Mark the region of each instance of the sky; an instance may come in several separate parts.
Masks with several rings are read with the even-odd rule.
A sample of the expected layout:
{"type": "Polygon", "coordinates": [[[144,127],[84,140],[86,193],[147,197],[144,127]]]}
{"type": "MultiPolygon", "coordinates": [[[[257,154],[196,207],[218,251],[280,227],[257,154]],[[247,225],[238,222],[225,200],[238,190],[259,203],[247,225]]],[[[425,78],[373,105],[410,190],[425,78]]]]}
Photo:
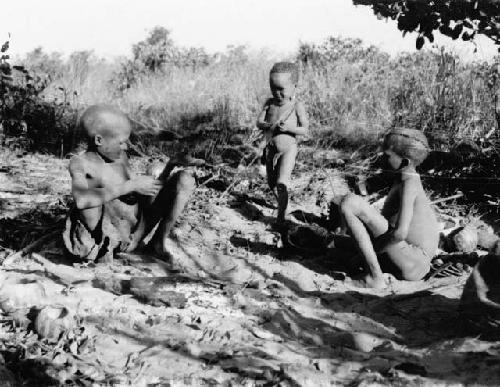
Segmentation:
{"type": "MultiPolygon", "coordinates": [[[[56,51],[67,55],[74,51],[93,50],[98,56],[108,58],[130,54],[132,44],[144,39],[154,26],[162,26],[171,30],[172,37],[178,45],[190,47],[202,47],[211,52],[222,51],[229,45],[245,44],[254,49],[265,48],[277,53],[289,54],[296,50],[300,42],[320,43],[329,36],[360,38],[367,44],[372,44],[392,54],[404,51],[415,51],[415,34],[403,38],[394,21],[377,20],[369,7],[352,5],[352,0],[43,0],[2,1],[2,22],[0,26],[0,41],[5,40],[11,34],[11,54],[21,55],[39,46],[48,52],[56,51]]],[[[438,36],[436,42],[466,59],[489,60],[496,54],[496,49],[491,41],[483,37],[477,40],[477,53],[473,54],[473,45],[462,42],[454,42],[447,38],[438,36]]]]}

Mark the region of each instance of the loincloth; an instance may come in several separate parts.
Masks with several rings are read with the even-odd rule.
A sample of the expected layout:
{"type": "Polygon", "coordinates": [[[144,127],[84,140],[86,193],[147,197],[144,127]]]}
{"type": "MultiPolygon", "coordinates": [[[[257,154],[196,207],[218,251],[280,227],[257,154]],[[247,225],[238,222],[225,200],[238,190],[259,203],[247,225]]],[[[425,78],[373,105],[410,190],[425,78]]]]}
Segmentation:
{"type": "Polygon", "coordinates": [[[116,252],[126,252],[134,250],[138,245],[144,235],[145,224],[143,220],[144,218],[141,214],[138,221],[135,225],[125,221],[108,210],[105,204],[102,209],[101,217],[95,229],[91,231],[79,217],[79,212],[75,207],[71,210],[66,220],[66,225],[63,234],[64,244],[69,254],[77,258],[85,261],[110,260],[116,252]]]}
{"type": "Polygon", "coordinates": [[[286,133],[280,133],[280,134],[273,136],[269,142],[267,146],[268,146],[270,150],[274,151],[274,153],[286,153],[290,151],[296,151],[297,145],[297,141],[294,135],[286,133]]]}

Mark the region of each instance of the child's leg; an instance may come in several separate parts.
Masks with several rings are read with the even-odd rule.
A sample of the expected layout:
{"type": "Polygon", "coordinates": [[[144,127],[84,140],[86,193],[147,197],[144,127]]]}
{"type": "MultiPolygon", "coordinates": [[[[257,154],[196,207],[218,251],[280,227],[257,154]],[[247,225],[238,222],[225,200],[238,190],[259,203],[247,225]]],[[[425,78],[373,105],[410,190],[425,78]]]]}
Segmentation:
{"type": "Polygon", "coordinates": [[[277,169],[275,163],[275,157],[278,153],[277,148],[269,144],[266,148],[266,169],[268,185],[274,194],[274,188],[276,187],[277,169]]]}
{"type": "Polygon", "coordinates": [[[188,172],[184,171],[180,171],[175,173],[166,180],[164,186],[159,193],[150,207],[146,210],[147,222],[146,235],[160,222],[156,231],[152,239],[156,246],[160,242],[163,246],[163,241],[168,237],[171,230],[188,201],[195,188],[195,182],[194,177],[188,172]]]}
{"type": "Polygon", "coordinates": [[[383,277],[376,253],[373,246],[370,234],[374,237],[378,237],[388,230],[388,221],[381,214],[362,198],[356,195],[348,195],[343,200],[340,206],[340,211],[351,234],[354,239],[358,249],[363,257],[367,267],[368,273],[362,280],[365,284],[371,287],[384,287],[384,282],[383,277]]]}
{"type": "Polygon", "coordinates": [[[412,281],[421,279],[429,272],[431,259],[424,250],[418,247],[407,243],[406,241],[401,241],[403,242],[388,246],[385,250],[386,257],[389,259],[391,267],[384,271],[390,272],[397,277],[395,278],[412,281]]]}
{"type": "Polygon", "coordinates": [[[278,222],[284,221],[289,198],[288,193],[288,188],[290,184],[292,170],[293,170],[297,153],[297,146],[291,146],[288,150],[281,155],[276,166],[277,174],[276,184],[278,200],[278,216],[277,218],[278,222]]]}

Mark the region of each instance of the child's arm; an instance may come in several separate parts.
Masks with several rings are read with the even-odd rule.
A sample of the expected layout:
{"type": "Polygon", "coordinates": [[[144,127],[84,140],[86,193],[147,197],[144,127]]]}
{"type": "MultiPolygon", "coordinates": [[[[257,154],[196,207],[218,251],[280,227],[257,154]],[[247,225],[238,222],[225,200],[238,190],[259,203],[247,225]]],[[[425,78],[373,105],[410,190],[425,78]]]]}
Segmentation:
{"type": "Polygon", "coordinates": [[[257,122],[256,124],[258,129],[265,131],[265,130],[269,130],[272,126],[272,124],[265,121],[266,114],[269,106],[269,100],[267,100],[263,107],[262,111],[261,112],[258,117],[257,122]]]}
{"type": "Polygon", "coordinates": [[[396,223],[396,226],[393,232],[393,238],[394,242],[399,242],[405,240],[407,238],[411,221],[413,217],[415,200],[416,200],[419,185],[417,177],[410,176],[405,178],[403,175],[400,202],[400,207],[398,219],[396,223]]]}
{"type": "Polygon", "coordinates": [[[400,197],[400,206],[398,218],[395,228],[389,230],[375,240],[374,246],[376,251],[379,252],[383,251],[388,245],[400,242],[406,240],[408,234],[411,221],[413,217],[414,205],[417,195],[418,183],[417,179],[411,177],[407,178],[403,178],[400,197]]]}
{"type": "Polygon", "coordinates": [[[293,125],[288,125],[286,122],[278,126],[281,132],[286,132],[297,135],[301,135],[306,136],[308,133],[309,123],[307,114],[304,106],[301,102],[297,102],[295,106],[295,113],[297,117],[297,126],[293,125]]]}
{"type": "Polygon", "coordinates": [[[490,289],[484,280],[478,266],[473,271],[471,275],[476,285],[476,295],[481,303],[485,304],[484,305],[496,310],[500,310],[500,304],[492,300],[488,297],[488,293],[490,289]]]}
{"type": "Polygon", "coordinates": [[[153,195],[157,193],[161,187],[163,183],[154,180],[151,176],[140,176],[126,181],[122,184],[103,187],[97,187],[93,188],[89,187],[86,175],[85,165],[84,161],[79,158],[73,158],[70,162],[69,170],[72,180],[72,193],[77,209],[87,209],[101,206],[107,202],[118,198],[121,196],[135,192],[145,195],[153,195]]]}

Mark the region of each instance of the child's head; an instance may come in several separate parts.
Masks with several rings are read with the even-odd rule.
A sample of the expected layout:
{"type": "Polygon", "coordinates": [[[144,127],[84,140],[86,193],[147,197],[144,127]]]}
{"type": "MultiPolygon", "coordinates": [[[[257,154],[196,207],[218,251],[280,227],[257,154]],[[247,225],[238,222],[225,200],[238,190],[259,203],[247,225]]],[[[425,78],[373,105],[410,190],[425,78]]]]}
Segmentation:
{"type": "Polygon", "coordinates": [[[293,98],[298,81],[299,74],[297,65],[290,62],[276,62],[273,66],[270,72],[270,87],[274,98],[280,103],[284,103],[293,98]]]}
{"type": "Polygon", "coordinates": [[[85,110],[80,119],[80,127],[86,133],[89,148],[97,150],[101,154],[110,159],[119,159],[123,151],[127,149],[127,142],[131,133],[131,126],[129,121],[125,114],[118,109],[110,106],[102,105],[93,105],[85,110]]]}
{"type": "MultiPolygon", "coordinates": [[[[429,147],[426,136],[419,130],[403,128],[395,128],[386,134],[384,138],[383,147],[384,151],[392,152],[403,160],[407,160],[415,167],[421,164],[426,158],[429,152],[429,147]]],[[[396,169],[400,167],[392,165],[396,169]]]]}

